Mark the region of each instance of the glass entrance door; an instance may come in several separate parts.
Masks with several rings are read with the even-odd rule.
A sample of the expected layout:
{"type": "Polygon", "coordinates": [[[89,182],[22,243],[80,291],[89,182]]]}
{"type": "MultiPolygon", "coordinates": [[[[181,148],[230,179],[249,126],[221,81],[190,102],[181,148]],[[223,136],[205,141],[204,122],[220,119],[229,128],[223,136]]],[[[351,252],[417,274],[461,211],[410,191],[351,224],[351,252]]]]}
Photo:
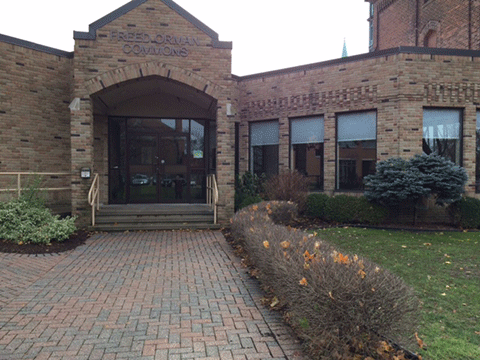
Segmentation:
{"type": "Polygon", "coordinates": [[[154,203],[158,202],[158,152],[159,148],[158,139],[158,135],[142,134],[132,134],[128,142],[128,167],[130,180],[129,183],[128,194],[129,202],[134,203],[154,203]]]}
{"type": "Polygon", "coordinates": [[[184,135],[173,134],[169,135],[160,136],[159,141],[159,161],[158,174],[160,181],[160,186],[159,190],[160,196],[160,202],[186,202],[189,197],[188,174],[188,146],[187,137],[184,135]]]}
{"type": "Polygon", "coordinates": [[[130,176],[129,195],[129,202],[134,203],[153,203],[184,202],[189,198],[188,173],[188,144],[186,135],[172,134],[173,135],[150,134],[140,134],[136,133],[130,135],[129,144],[129,172],[130,176]]]}
{"type": "Polygon", "coordinates": [[[204,203],[206,199],[206,177],[208,170],[215,171],[211,164],[215,163],[215,143],[209,132],[210,127],[207,121],[203,120],[142,118],[109,118],[109,204],[145,203],[204,203]]]}

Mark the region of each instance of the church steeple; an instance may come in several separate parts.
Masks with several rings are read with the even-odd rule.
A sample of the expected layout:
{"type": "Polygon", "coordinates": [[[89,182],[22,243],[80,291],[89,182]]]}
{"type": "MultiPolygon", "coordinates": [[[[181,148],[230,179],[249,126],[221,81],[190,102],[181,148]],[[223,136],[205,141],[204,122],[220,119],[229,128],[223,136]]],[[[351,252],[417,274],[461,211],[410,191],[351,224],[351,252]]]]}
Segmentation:
{"type": "Polygon", "coordinates": [[[342,58],[344,58],[348,57],[348,54],[346,44],[346,40],[344,37],[344,41],[342,54],[342,58]]]}

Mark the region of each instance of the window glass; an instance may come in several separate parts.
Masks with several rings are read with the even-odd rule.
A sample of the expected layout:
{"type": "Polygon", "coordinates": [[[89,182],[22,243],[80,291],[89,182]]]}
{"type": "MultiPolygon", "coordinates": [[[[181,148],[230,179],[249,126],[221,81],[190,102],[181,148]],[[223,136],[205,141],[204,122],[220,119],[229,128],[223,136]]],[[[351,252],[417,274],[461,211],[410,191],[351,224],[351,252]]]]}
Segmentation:
{"type": "Polygon", "coordinates": [[[278,121],[269,121],[265,122],[250,123],[250,167],[253,172],[258,175],[265,174],[268,176],[273,175],[278,173],[278,154],[279,132],[279,126],[278,121]]]}
{"type": "Polygon", "coordinates": [[[450,160],[460,166],[460,154],[461,114],[461,110],[457,109],[424,109],[423,116],[423,152],[428,155],[428,154],[435,153],[450,160]]]}
{"type": "Polygon", "coordinates": [[[363,189],[363,177],[375,173],[376,157],[376,111],[359,113],[343,114],[337,116],[337,189],[344,190],[359,190],[363,189]]]}
{"type": "Polygon", "coordinates": [[[476,192],[480,192],[480,111],[477,111],[477,115],[476,136],[476,192]]]}
{"type": "Polygon", "coordinates": [[[323,173],[324,151],[324,117],[316,117],[314,118],[304,118],[291,120],[291,158],[292,164],[291,168],[297,170],[309,179],[309,186],[310,190],[323,190],[323,184],[324,178],[323,173]]]}

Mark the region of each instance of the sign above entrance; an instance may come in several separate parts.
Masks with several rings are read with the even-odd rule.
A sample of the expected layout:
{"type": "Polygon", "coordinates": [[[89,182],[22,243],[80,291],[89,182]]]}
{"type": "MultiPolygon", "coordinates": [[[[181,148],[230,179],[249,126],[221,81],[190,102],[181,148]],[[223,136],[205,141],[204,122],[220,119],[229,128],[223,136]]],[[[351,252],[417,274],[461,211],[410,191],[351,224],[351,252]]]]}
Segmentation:
{"type": "Polygon", "coordinates": [[[144,55],[175,56],[188,57],[189,53],[189,47],[196,47],[200,46],[200,42],[197,37],[187,36],[178,36],[167,34],[151,34],[139,32],[131,32],[111,31],[109,40],[123,43],[122,49],[125,54],[144,55]]]}

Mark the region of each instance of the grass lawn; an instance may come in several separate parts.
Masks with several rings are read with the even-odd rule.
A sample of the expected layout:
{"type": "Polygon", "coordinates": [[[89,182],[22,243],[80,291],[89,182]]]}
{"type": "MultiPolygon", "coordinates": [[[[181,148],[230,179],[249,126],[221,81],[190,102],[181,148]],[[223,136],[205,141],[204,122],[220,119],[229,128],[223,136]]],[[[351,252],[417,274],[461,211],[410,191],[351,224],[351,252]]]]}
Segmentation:
{"type": "Polygon", "coordinates": [[[410,285],[415,289],[422,303],[422,307],[418,322],[419,326],[418,333],[427,346],[427,350],[411,349],[422,355],[424,359],[461,360],[480,360],[480,232],[460,232],[416,233],[397,231],[351,228],[317,230],[319,237],[337,246],[346,253],[357,254],[366,257],[403,278],[410,285]]]}

